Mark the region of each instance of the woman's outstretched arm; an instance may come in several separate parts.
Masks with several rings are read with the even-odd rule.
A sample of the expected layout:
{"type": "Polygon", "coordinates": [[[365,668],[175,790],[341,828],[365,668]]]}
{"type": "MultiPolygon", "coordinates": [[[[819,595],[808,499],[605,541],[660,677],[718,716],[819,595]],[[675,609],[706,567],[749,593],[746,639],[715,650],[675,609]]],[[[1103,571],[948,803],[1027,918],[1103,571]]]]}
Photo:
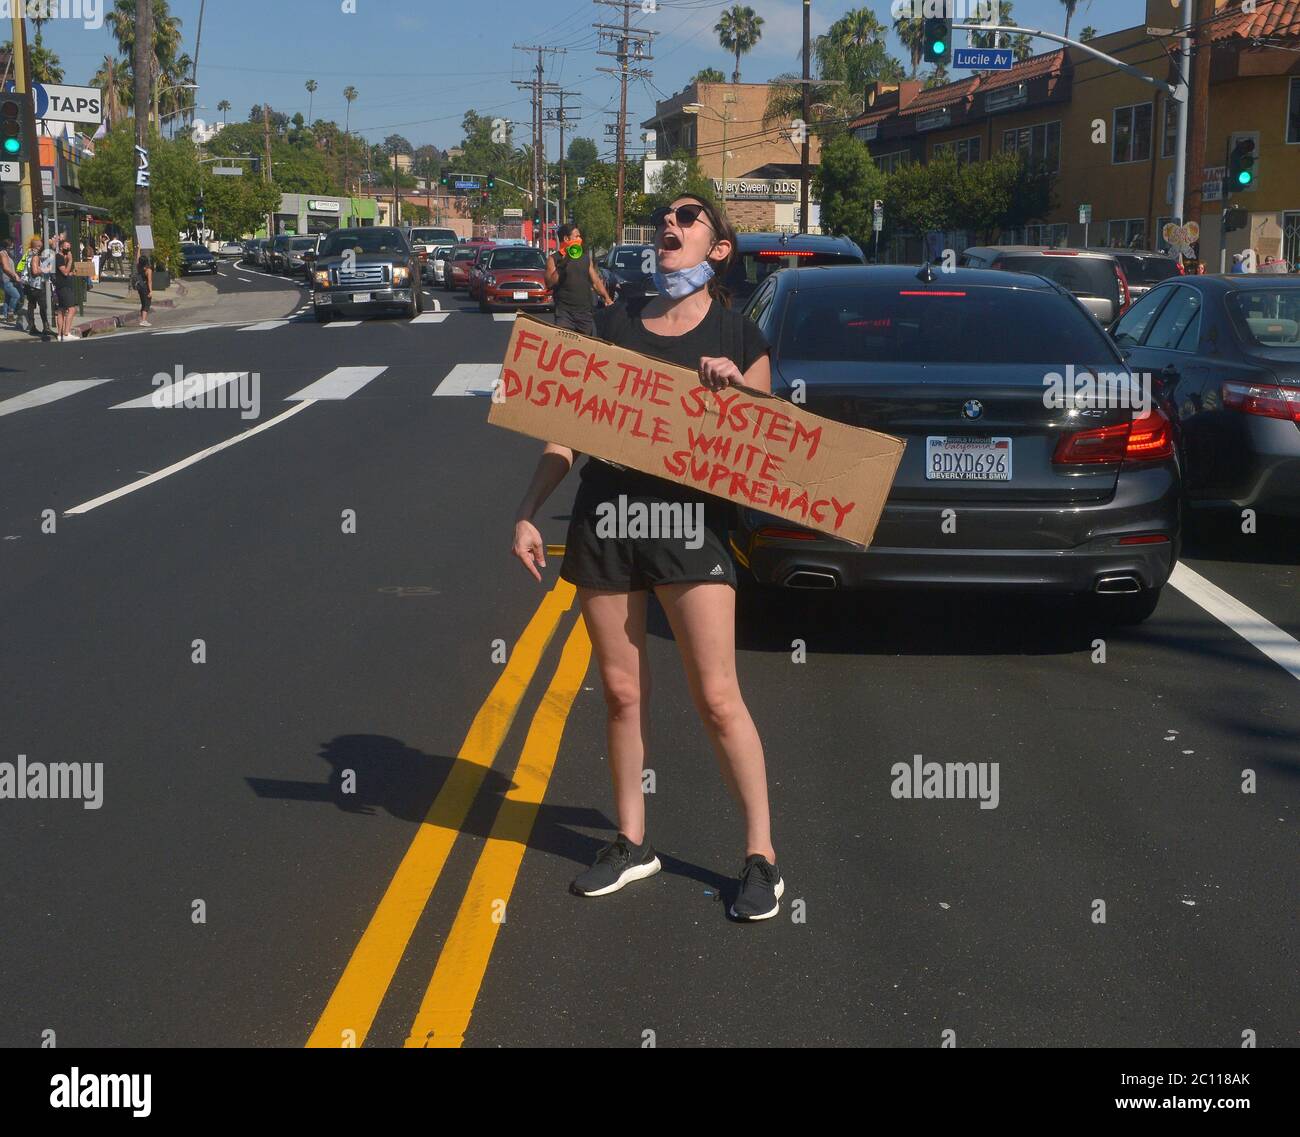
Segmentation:
{"type": "Polygon", "coordinates": [[[578,455],[571,448],[548,442],[540,458],[529,486],[517,510],[512,552],[534,576],[540,582],[542,578],[538,569],[545,568],[545,546],[532,520],[537,512],[568,473],[578,455]]]}

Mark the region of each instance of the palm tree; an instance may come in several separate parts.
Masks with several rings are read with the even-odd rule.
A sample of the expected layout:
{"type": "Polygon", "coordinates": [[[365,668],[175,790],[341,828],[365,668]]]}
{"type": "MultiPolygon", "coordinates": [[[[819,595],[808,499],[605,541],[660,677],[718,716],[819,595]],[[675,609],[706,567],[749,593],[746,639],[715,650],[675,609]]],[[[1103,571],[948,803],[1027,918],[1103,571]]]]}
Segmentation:
{"type": "Polygon", "coordinates": [[[344,89],[343,94],[347,103],[347,109],[345,117],[345,157],[344,192],[347,193],[350,173],[350,111],[351,103],[357,98],[359,93],[354,86],[350,85],[344,89]]]}
{"type": "Polygon", "coordinates": [[[226,115],[229,110],[232,109],[232,105],[229,100],[223,99],[217,104],[218,111],[222,113],[223,119],[223,127],[226,123],[226,115]]]}
{"type": "Polygon", "coordinates": [[[924,52],[924,21],[920,18],[901,16],[894,20],[894,30],[904,48],[908,50],[911,62],[911,71],[910,78],[916,80],[924,52]]]}
{"type": "Polygon", "coordinates": [[[925,89],[929,89],[945,85],[950,82],[950,76],[947,67],[941,63],[936,63],[934,68],[927,77],[924,85],[925,89]]]}
{"type": "Polygon", "coordinates": [[[1060,0],[1066,11],[1066,18],[1064,36],[1069,39],[1069,30],[1071,20],[1081,0],[1060,0]]]}
{"type": "Polygon", "coordinates": [[[90,85],[101,90],[106,123],[109,129],[124,117],[132,102],[133,94],[128,63],[124,60],[118,60],[110,55],[106,55],[98,71],[91,77],[90,85]]]}
{"type": "Polygon", "coordinates": [[[1086,42],[1094,38],[1098,35],[1097,29],[1091,25],[1087,25],[1080,33],[1079,38],[1081,42],[1086,42]]]}
{"type": "Polygon", "coordinates": [[[740,83],[740,58],[757,44],[761,38],[763,21],[750,7],[736,4],[722,14],[714,30],[718,34],[721,47],[735,55],[735,68],[732,79],[733,84],[740,83]]]}
{"type": "MultiPolygon", "coordinates": [[[[158,113],[159,76],[165,73],[178,74],[177,54],[181,44],[180,20],[170,13],[168,0],[151,0],[154,14],[154,38],[152,72],[151,78],[154,94],[153,114],[156,120],[158,113]]],[[[134,48],[137,0],[114,0],[114,8],[103,16],[127,65],[129,75],[134,48]]],[[[180,81],[188,81],[189,70],[183,72],[180,81]]]]}
{"type": "Polygon", "coordinates": [[[306,121],[310,123],[311,121],[312,102],[314,93],[318,88],[317,82],[313,79],[308,79],[305,84],[305,88],[309,95],[309,108],[306,121]]]}

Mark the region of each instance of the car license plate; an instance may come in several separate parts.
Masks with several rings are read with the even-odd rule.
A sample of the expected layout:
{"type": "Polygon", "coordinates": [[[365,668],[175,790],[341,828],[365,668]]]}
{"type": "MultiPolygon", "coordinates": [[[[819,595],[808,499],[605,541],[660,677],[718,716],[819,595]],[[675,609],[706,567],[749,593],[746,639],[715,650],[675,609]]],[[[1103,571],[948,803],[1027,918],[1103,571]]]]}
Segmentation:
{"type": "Polygon", "coordinates": [[[351,299],[353,303],[368,303],[371,299],[371,294],[368,292],[356,292],[351,294],[351,299]]]}
{"type": "Polygon", "coordinates": [[[926,479],[936,480],[1010,481],[1012,476],[1012,439],[1008,437],[983,438],[964,436],[928,436],[926,450],[926,479]]]}
{"type": "Polygon", "coordinates": [[[516,291],[512,294],[514,300],[525,300],[529,299],[529,293],[526,291],[516,291]]]}

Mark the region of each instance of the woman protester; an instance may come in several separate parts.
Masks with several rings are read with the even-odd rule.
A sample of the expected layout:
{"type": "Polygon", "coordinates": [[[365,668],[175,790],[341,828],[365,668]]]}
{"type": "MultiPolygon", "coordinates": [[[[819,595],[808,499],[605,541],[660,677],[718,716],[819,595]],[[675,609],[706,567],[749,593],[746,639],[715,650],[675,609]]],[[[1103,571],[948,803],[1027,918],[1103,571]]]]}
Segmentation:
{"type": "Polygon", "coordinates": [[[60,342],[71,338],[71,323],[76,307],[74,275],[74,264],[71,242],[65,237],[60,240],[55,265],[56,328],[60,342]]]}
{"type": "MultiPolygon", "coordinates": [[[[771,838],[764,750],[737,681],[735,641],[736,577],[729,551],[730,503],[675,483],[589,456],[571,514],[561,576],[575,586],[602,678],[607,710],[607,739],[618,824],[616,839],[601,848],[592,867],[572,881],[571,890],[581,896],[602,896],[659,871],[662,865],[646,837],[642,779],[650,721],[650,679],[646,641],[648,593],[652,588],[668,619],[682,659],[690,692],[728,787],[745,814],[746,845],[739,889],[729,911],[738,920],[762,920],[776,915],[784,888],[771,838]],[[681,503],[676,515],[701,518],[701,533],[653,537],[599,536],[598,508],[625,495],[629,503],[681,503]]],[[[737,252],[735,229],[711,202],[682,194],[668,207],[654,211],[658,296],[622,301],[596,314],[596,332],[606,342],[697,371],[701,385],[715,391],[736,384],[770,392],[769,348],[757,326],[730,307],[722,284],[737,252]]],[[[578,458],[571,448],[548,442],[517,513],[512,552],[538,581],[546,564],[544,543],[532,519],[578,458]]]]}

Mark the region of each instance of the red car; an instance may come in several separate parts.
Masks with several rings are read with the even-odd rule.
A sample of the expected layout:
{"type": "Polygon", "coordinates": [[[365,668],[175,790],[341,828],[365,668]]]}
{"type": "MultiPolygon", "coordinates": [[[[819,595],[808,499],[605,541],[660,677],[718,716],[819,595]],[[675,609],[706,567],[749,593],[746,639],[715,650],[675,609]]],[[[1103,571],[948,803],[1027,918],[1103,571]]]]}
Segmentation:
{"type": "Polygon", "coordinates": [[[539,249],[521,245],[497,247],[485,253],[479,266],[476,297],[481,311],[490,312],[499,308],[553,310],[554,298],[545,278],[545,256],[539,249]]]}
{"type": "Polygon", "coordinates": [[[469,264],[467,278],[467,291],[471,300],[480,299],[480,289],[486,258],[495,247],[495,243],[481,243],[474,246],[477,251],[475,256],[469,264]]]}
{"type": "Polygon", "coordinates": [[[478,254],[479,246],[456,245],[452,250],[446,262],[444,285],[445,290],[454,291],[458,288],[468,286],[470,266],[478,254]]]}

